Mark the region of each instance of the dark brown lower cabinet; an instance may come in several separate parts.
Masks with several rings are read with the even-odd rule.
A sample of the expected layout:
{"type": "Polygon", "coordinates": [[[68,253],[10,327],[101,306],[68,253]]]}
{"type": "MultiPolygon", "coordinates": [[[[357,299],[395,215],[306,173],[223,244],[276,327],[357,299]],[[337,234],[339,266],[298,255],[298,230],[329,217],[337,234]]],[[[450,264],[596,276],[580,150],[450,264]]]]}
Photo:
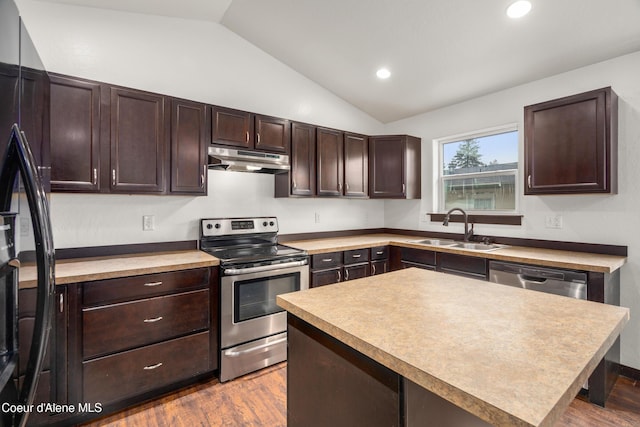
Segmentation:
{"type": "Polygon", "coordinates": [[[486,258],[469,256],[457,254],[438,252],[437,255],[437,270],[445,273],[454,274],[466,277],[483,280],[487,280],[488,276],[488,266],[486,258]]]}
{"type": "Polygon", "coordinates": [[[360,353],[289,313],[288,318],[287,406],[287,426],[292,427],[359,426],[403,426],[403,412],[401,404],[401,390],[402,378],[396,373],[360,353]]]}
{"type": "Polygon", "coordinates": [[[218,276],[217,267],[176,271],[80,283],[69,284],[70,325],[69,354],[69,402],[78,406],[83,404],[87,408],[100,408],[100,412],[77,411],[72,422],[83,421],[123,409],[201,379],[213,376],[218,368],[218,329],[217,324],[218,294],[217,290],[218,276]]]}
{"type": "MultiPolygon", "coordinates": [[[[39,378],[33,405],[53,403],[63,405],[67,403],[67,315],[66,289],[65,285],[56,287],[54,318],[49,338],[49,344],[43,368],[39,378]]],[[[19,340],[20,346],[18,376],[17,381],[23,382],[29,355],[29,344],[32,340],[35,318],[36,296],[36,288],[19,290],[19,340]]],[[[42,410],[35,410],[31,412],[27,420],[27,426],[49,425],[63,420],[70,415],[63,412],[56,413],[49,407],[42,410]]]]}

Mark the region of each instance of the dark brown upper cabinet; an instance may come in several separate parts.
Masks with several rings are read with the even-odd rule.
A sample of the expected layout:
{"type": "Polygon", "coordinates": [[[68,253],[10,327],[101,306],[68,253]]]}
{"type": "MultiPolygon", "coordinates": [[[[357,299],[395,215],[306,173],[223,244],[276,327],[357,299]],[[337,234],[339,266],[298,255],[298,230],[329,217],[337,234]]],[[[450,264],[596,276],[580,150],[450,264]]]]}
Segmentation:
{"type": "Polygon", "coordinates": [[[165,117],[166,111],[166,97],[156,94],[118,87],[111,87],[110,94],[110,104],[111,191],[129,193],[159,193],[165,191],[165,182],[166,136],[168,121],[165,117]]]}
{"type": "Polygon", "coordinates": [[[50,145],[51,167],[51,191],[62,191],[97,192],[101,191],[100,178],[100,99],[101,91],[99,83],[60,76],[51,74],[50,79],[50,145]]]}
{"type": "Polygon", "coordinates": [[[259,115],[248,112],[216,106],[212,110],[212,144],[219,145],[226,145],[267,152],[288,153],[290,149],[290,124],[289,120],[274,117],[259,115]]]}
{"type": "Polygon", "coordinates": [[[369,198],[386,198],[419,199],[421,195],[421,138],[403,135],[392,135],[390,136],[375,136],[369,138],[369,198]]]}
{"type": "Polygon", "coordinates": [[[253,147],[254,124],[252,114],[248,112],[221,107],[215,105],[212,109],[212,143],[239,147],[248,149],[253,147]]]}
{"type": "Polygon", "coordinates": [[[207,178],[207,157],[206,148],[208,144],[207,137],[207,121],[206,108],[204,104],[178,99],[171,99],[171,158],[170,162],[171,180],[171,193],[206,194],[207,178]]]}
{"type": "Polygon", "coordinates": [[[258,115],[254,115],[254,122],[255,126],[254,147],[256,150],[281,153],[285,154],[289,153],[291,140],[290,131],[290,124],[289,120],[273,117],[258,115]]]}
{"type": "Polygon", "coordinates": [[[336,130],[318,127],[317,130],[317,195],[320,196],[339,196],[343,195],[344,165],[343,132],[336,130]]]}
{"type": "Polygon", "coordinates": [[[344,195],[348,197],[368,197],[368,149],[368,138],[363,135],[344,133],[344,195]]]}
{"type": "Polygon", "coordinates": [[[525,195],[599,193],[617,193],[617,96],[610,87],[524,107],[525,183],[525,195]]]}
{"type": "Polygon", "coordinates": [[[291,127],[291,145],[290,164],[291,168],[289,174],[279,174],[275,176],[275,197],[301,196],[314,196],[316,193],[316,126],[296,122],[292,122],[291,127]]]}

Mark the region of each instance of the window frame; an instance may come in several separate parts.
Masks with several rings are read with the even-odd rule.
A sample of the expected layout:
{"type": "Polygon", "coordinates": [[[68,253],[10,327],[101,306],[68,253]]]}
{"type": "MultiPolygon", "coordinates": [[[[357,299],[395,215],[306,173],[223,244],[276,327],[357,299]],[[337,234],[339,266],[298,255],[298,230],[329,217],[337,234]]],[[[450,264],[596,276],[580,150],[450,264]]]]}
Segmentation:
{"type": "Polygon", "coordinates": [[[449,136],[435,139],[433,141],[435,165],[434,169],[433,202],[437,213],[446,213],[445,204],[444,183],[448,180],[473,177],[514,176],[514,183],[515,205],[513,210],[495,210],[465,209],[466,213],[482,216],[494,217],[509,216],[520,216],[520,209],[521,201],[520,194],[521,184],[519,178],[521,167],[521,157],[520,130],[517,122],[508,124],[449,136]],[[518,131],[518,138],[517,169],[512,169],[500,171],[477,172],[471,173],[451,175],[444,175],[444,144],[505,133],[518,131]]]}

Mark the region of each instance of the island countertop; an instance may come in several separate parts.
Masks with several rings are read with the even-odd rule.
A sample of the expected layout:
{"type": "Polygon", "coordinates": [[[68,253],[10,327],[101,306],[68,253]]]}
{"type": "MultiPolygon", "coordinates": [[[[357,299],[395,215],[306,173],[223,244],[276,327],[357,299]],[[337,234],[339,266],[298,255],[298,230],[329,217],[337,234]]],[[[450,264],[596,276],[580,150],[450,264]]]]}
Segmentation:
{"type": "Polygon", "coordinates": [[[278,304],[289,312],[417,384],[494,425],[551,426],[560,417],[622,330],[629,318],[629,309],[563,297],[413,268],[278,296],[278,304]]]}

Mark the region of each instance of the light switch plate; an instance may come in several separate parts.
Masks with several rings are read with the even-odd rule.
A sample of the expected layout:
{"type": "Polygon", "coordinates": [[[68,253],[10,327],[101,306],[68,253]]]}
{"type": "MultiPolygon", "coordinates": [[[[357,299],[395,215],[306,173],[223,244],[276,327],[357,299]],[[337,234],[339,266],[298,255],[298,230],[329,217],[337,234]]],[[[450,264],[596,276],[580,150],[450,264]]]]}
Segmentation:
{"type": "Polygon", "coordinates": [[[151,231],[155,230],[155,216],[153,215],[144,215],[143,218],[143,231],[151,231]]]}

